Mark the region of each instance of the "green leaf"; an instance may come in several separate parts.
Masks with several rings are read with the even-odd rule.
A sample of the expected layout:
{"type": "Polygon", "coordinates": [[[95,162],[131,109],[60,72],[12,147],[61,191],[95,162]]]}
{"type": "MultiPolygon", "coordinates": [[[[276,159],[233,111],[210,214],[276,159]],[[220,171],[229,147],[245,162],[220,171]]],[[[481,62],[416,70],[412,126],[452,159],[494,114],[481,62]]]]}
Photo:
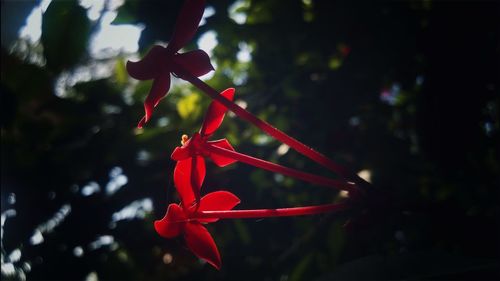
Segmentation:
{"type": "Polygon", "coordinates": [[[42,33],[41,40],[44,47],[44,54],[47,60],[47,64],[48,68],[55,72],[60,72],[65,69],[71,68],[77,64],[86,52],[91,30],[89,21],[86,15],[86,10],[82,7],[78,5],[77,1],[52,1],[43,16],[42,21],[42,33]]]}
{"type": "Polygon", "coordinates": [[[125,62],[123,58],[119,58],[116,60],[114,76],[118,84],[123,85],[128,82],[128,75],[125,62]]]}
{"type": "Polygon", "coordinates": [[[336,263],[341,254],[342,251],[344,247],[345,241],[345,233],[341,223],[337,222],[333,224],[329,227],[328,233],[327,244],[329,251],[331,255],[331,262],[336,263]]]}
{"type": "Polygon", "coordinates": [[[199,116],[200,112],[201,114],[201,109],[200,105],[201,99],[199,95],[195,94],[191,94],[189,95],[184,97],[179,100],[177,104],[177,110],[180,116],[184,119],[194,119],[199,116]]]}
{"type": "Polygon", "coordinates": [[[328,63],[328,67],[333,70],[335,70],[339,69],[342,65],[342,61],[339,57],[335,56],[331,58],[330,59],[328,63]]]}
{"type": "Polygon", "coordinates": [[[314,255],[312,254],[314,253],[309,253],[309,254],[303,257],[293,270],[290,276],[290,281],[295,281],[304,280],[305,274],[310,265],[313,260],[314,255]]]}
{"type": "Polygon", "coordinates": [[[133,24],[137,23],[137,21],[136,17],[139,4],[139,1],[126,1],[124,5],[120,6],[117,11],[117,15],[115,19],[111,22],[113,25],[126,24],[133,24]]]}
{"type": "Polygon", "coordinates": [[[250,233],[246,225],[240,220],[235,220],[234,223],[237,233],[241,241],[246,245],[250,244],[252,240],[251,237],[250,233]]]}

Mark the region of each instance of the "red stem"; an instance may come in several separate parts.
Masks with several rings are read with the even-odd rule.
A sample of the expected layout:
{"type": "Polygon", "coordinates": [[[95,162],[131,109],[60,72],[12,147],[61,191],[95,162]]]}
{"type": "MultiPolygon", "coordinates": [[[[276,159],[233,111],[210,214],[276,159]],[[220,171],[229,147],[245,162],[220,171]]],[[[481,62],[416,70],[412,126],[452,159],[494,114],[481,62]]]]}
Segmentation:
{"type": "Polygon", "coordinates": [[[283,166],[247,155],[234,151],[212,145],[208,143],[204,143],[203,147],[210,152],[236,160],[253,166],[299,179],[316,184],[337,189],[344,190],[355,193],[356,191],[354,184],[346,182],[342,180],[335,180],[320,176],[304,172],[283,166]]]}
{"type": "MultiPolygon", "coordinates": [[[[356,174],[339,165],[324,155],[314,150],[292,137],[291,137],[268,123],[258,118],[238,105],[222,96],[214,89],[204,82],[187,71],[183,71],[179,77],[190,82],[214,100],[218,101],[238,116],[243,119],[253,124],[272,137],[281,142],[286,144],[295,150],[300,153],[321,165],[333,171],[346,179],[355,183],[360,186],[367,186],[370,184],[356,174]]],[[[181,65],[177,65],[180,69],[181,65]]]]}
{"type": "Polygon", "coordinates": [[[333,204],[329,204],[312,206],[288,208],[270,209],[239,210],[213,211],[202,211],[195,213],[193,219],[202,218],[236,219],[243,218],[256,218],[279,217],[311,215],[324,213],[338,211],[342,211],[348,209],[348,205],[344,203],[337,203],[333,204]]]}

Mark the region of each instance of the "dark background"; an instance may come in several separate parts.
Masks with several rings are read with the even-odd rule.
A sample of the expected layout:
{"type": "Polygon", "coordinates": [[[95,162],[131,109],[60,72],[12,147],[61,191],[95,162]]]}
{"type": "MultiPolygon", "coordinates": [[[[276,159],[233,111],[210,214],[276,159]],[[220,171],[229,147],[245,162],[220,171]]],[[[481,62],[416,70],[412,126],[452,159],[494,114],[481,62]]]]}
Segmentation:
{"type": "MultiPolygon", "coordinates": [[[[499,1],[248,1],[238,10],[248,15],[245,24],[237,24],[228,17],[228,8],[235,1],[207,1],[216,11],[198,31],[197,38],[210,29],[216,32],[218,42],[211,61],[218,63],[214,77],[206,82],[219,91],[236,85],[236,99],[246,101],[248,110],[354,171],[367,170],[378,192],[358,209],[342,214],[259,220],[224,220],[208,226],[222,254],[223,265],[220,271],[198,261],[184,246],[182,239],[164,240],[154,232],[153,221],[162,217],[168,204],[177,200],[172,181],[173,161],[168,157],[184,133],[191,134],[199,127],[209,99],[189,84],[178,84],[158,107],[152,119],[142,132],[134,128],[143,113],[142,103],[150,87],[150,81],[137,83],[125,73],[126,53],[98,60],[88,53],[89,37],[98,31],[98,24],[85,17],[86,10],[73,1],[52,2],[44,14],[41,41],[34,44],[17,38],[17,32],[37,2],[2,0],[1,101],[1,127],[2,279],[59,280],[81,279],[122,280],[331,280],[360,279],[495,279],[499,277],[499,142],[499,1]],[[106,77],[69,85],[65,97],[55,96],[56,80],[64,73],[74,74],[76,68],[104,62],[113,66],[106,77]],[[135,201],[143,204],[144,212],[131,211],[131,218],[111,223],[113,214],[135,201]],[[121,172],[129,181],[113,195],[105,193],[105,186],[121,172]],[[239,62],[236,58],[240,42],[245,42],[253,49],[251,62],[239,62]],[[42,232],[45,241],[38,244],[29,242],[36,229],[42,232]],[[100,191],[84,197],[84,186],[100,185],[100,191]],[[91,243],[104,235],[101,246],[91,243]],[[232,79],[246,76],[238,85],[232,79]]],[[[209,163],[203,192],[227,188],[243,200],[239,208],[273,208],[327,203],[339,198],[335,192],[239,164],[220,169],[209,163]]],[[[227,137],[238,151],[302,170],[333,177],[331,173],[291,150],[282,156],[276,151],[280,144],[264,137],[254,126],[228,116],[216,137],[227,137]]],[[[145,24],[139,44],[141,56],[157,41],[168,42],[182,1],[126,1],[113,24],[145,24]]],[[[185,49],[196,49],[195,39],[185,49]]]]}

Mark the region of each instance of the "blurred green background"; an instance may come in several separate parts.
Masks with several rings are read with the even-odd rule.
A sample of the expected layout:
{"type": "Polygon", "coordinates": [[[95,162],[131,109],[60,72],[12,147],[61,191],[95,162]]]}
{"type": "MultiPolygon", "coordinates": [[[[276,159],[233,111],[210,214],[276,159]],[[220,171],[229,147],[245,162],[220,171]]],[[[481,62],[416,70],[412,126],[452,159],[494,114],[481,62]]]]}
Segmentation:
{"type": "MultiPolygon", "coordinates": [[[[279,280],[414,279],[494,279],[499,277],[499,188],[500,184],[499,139],[499,3],[495,1],[357,1],[293,0],[287,1],[237,0],[208,1],[203,22],[195,38],[184,50],[202,48],[209,53],[217,71],[202,79],[217,90],[236,86],[236,101],[251,112],[369,179],[382,195],[352,212],[336,215],[256,220],[223,220],[208,226],[222,254],[223,266],[219,272],[198,260],[185,248],[182,239],[164,240],[153,230],[153,221],[162,217],[168,204],[178,200],[172,181],[174,162],[168,158],[182,135],[197,132],[209,99],[189,84],[175,78],[170,95],[160,103],[148,125],[142,131],[135,128],[143,113],[142,103],[152,83],[130,79],[125,69],[126,59],[137,60],[155,43],[167,44],[182,1],[29,1],[1,0],[1,140],[2,280],[279,280]]],[[[221,170],[209,163],[203,192],[227,189],[243,199],[239,208],[274,208],[326,203],[339,199],[336,192],[237,163],[221,170]]],[[[215,137],[227,137],[238,151],[306,171],[335,178],[332,174],[230,114],[215,137]]]]}

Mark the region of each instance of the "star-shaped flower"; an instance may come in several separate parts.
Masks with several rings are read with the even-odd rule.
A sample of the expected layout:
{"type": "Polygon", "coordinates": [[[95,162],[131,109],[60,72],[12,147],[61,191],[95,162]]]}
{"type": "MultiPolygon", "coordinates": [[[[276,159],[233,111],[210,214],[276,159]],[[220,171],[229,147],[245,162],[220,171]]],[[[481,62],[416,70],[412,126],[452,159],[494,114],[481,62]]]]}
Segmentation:
{"type": "MultiPolygon", "coordinates": [[[[205,157],[211,158],[214,163],[220,167],[223,167],[235,162],[236,160],[217,154],[209,152],[205,146],[215,146],[234,151],[234,149],[227,139],[223,139],[211,141],[208,140],[221,125],[227,109],[217,101],[213,101],[209,106],[203,123],[198,133],[195,133],[192,138],[187,139],[187,136],[183,136],[183,145],[175,149],[171,156],[172,159],[178,161],[174,170],[174,181],[183,203],[187,206],[191,206],[194,202],[198,202],[200,197],[200,189],[205,176],[205,157]]],[[[235,88],[228,88],[220,94],[228,100],[233,100],[235,88]]]]}
{"type": "Polygon", "coordinates": [[[230,210],[240,203],[240,199],[232,193],[225,191],[217,191],[208,194],[201,198],[197,209],[186,207],[182,204],[170,204],[163,219],[155,221],[154,227],[158,234],[165,238],[172,238],[182,234],[184,236],[187,247],[198,257],[206,261],[217,269],[220,269],[221,263],[220,255],[216,245],[212,237],[203,224],[214,222],[219,218],[197,218],[195,213],[203,211],[221,211],[230,210]]]}
{"type": "Polygon", "coordinates": [[[207,54],[202,50],[196,50],[180,54],[178,52],[184,45],[190,41],[196,32],[204,10],[204,0],[186,0],[181,10],[175,25],[173,35],[167,47],[156,45],[147,53],[143,59],[137,62],[127,61],[127,70],[132,77],[139,80],[154,80],[152,87],[144,103],[145,115],[139,122],[138,127],[141,128],[150,118],[154,109],[162,98],[166,96],[170,87],[170,74],[172,73],[181,78],[187,72],[198,77],[203,75],[214,69],[207,54]]]}

